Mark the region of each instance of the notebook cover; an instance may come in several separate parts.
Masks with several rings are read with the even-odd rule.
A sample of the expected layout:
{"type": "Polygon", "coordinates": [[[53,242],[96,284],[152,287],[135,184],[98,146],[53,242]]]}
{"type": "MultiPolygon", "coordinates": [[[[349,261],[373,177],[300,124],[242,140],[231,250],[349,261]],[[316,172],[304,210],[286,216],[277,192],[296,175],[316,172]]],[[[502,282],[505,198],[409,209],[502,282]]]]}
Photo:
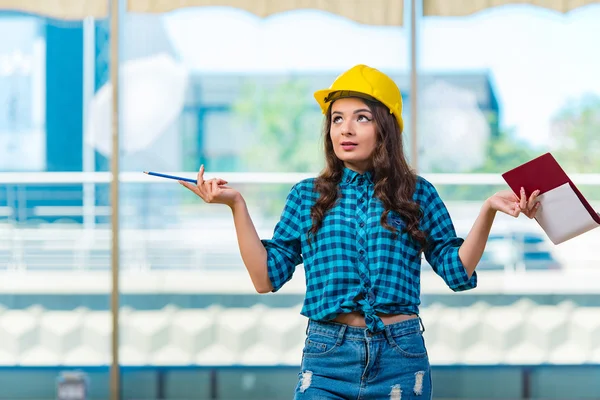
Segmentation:
{"type": "Polygon", "coordinates": [[[600,224],[600,217],[574,184],[556,160],[550,153],[546,153],[517,167],[502,174],[502,176],[514,193],[520,197],[520,188],[524,187],[527,196],[529,197],[532,192],[539,189],[541,194],[569,182],[569,184],[587,210],[595,221],[600,224]]]}

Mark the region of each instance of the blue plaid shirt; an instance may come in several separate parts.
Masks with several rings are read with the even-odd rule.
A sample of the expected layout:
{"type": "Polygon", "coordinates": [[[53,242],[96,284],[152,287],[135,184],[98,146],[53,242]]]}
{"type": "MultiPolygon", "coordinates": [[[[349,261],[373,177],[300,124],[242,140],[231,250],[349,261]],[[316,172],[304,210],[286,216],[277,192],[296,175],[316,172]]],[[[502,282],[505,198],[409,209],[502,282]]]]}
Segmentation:
{"type": "MultiPolygon", "coordinates": [[[[297,265],[304,263],[307,290],[301,314],[311,319],[325,321],[334,319],[338,314],[356,311],[363,312],[369,331],[376,332],[383,330],[385,325],[375,313],[396,314],[418,314],[420,295],[421,254],[418,243],[412,240],[407,233],[400,233],[405,224],[398,214],[390,212],[387,220],[400,231],[397,237],[381,226],[380,217],[384,209],[381,201],[374,196],[374,184],[370,173],[360,174],[346,168],[340,185],[341,199],[325,216],[322,227],[309,243],[307,234],[312,225],[310,210],[320,194],[313,192],[314,178],[304,180],[294,185],[289,194],[280,219],[275,228],[272,240],[261,240],[268,253],[268,273],[275,293],[291,278],[297,265]]],[[[420,227],[428,236],[428,247],[424,254],[431,267],[453,291],[461,291],[477,287],[476,272],[469,278],[458,256],[458,250],[464,239],[457,237],[447,209],[432,184],[419,176],[414,198],[424,212],[420,227]]]]}

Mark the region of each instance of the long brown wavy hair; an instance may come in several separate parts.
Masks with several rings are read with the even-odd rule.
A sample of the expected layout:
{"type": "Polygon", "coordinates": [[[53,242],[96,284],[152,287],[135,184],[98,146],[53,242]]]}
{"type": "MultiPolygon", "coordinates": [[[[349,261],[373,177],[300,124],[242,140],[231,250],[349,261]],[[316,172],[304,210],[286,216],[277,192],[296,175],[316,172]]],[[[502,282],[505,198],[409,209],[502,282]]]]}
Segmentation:
{"type": "MultiPolygon", "coordinates": [[[[404,231],[420,244],[423,251],[426,246],[426,234],[418,228],[422,214],[419,204],[413,201],[413,196],[416,188],[417,176],[409,166],[404,155],[402,136],[398,123],[394,117],[384,105],[375,100],[361,99],[371,109],[375,124],[377,137],[375,150],[372,155],[372,169],[374,185],[374,195],[383,203],[384,209],[380,219],[382,226],[397,236],[398,230],[388,223],[388,216],[391,211],[395,212],[401,217],[405,224],[404,231]]],[[[344,167],[343,163],[335,154],[330,134],[330,129],[332,120],[331,113],[332,102],[327,110],[323,128],[323,134],[326,163],[325,168],[315,180],[315,190],[321,195],[311,209],[312,226],[309,232],[309,238],[316,235],[322,224],[326,213],[333,207],[340,196],[339,185],[341,181],[344,167]]]]}

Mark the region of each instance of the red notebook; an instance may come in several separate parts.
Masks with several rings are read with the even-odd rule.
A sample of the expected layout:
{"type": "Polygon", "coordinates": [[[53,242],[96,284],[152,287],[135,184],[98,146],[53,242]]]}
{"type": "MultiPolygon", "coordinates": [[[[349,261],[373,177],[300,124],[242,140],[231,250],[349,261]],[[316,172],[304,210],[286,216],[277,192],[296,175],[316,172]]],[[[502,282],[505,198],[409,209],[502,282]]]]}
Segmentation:
{"type": "Polygon", "coordinates": [[[523,187],[528,198],[534,190],[540,190],[539,199],[541,206],[536,215],[536,219],[554,243],[558,244],[600,226],[600,216],[589,203],[550,153],[546,153],[507,172],[502,175],[504,179],[516,195],[520,197],[520,188],[523,187]]]}

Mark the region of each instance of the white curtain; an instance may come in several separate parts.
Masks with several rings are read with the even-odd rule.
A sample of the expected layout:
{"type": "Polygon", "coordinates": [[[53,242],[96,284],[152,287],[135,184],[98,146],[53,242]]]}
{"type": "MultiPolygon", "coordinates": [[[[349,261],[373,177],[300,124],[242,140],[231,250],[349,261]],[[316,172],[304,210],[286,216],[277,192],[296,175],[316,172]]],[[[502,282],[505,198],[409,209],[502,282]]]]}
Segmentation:
{"type": "Polygon", "coordinates": [[[322,10],[342,16],[363,24],[374,25],[390,25],[401,26],[403,22],[403,6],[404,0],[128,0],[128,11],[144,13],[162,13],[185,7],[216,6],[226,6],[245,10],[261,17],[265,17],[277,13],[299,9],[313,9],[322,10]]]}
{"type": "Polygon", "coordinates": [[[488,8],[505,5],[514,4],[528,4],[553,10],[564,13],[568,12],[582,6],[596,3],[600,3],[598,0],[465,0],[423,0],[423,16],[463,16],[472,14],[488,8]]]}
{"type": "Polygon", "coordinates": [[[81,20],[87,17],[104,18],[108,16],[109,5],[107,0],[0,0],[0,9],[29,12],[49,17],[66,20],[81,20]]]}
{"type": "MultiPolygon", "coordinates": [[[[233,7],[246,10],[260,17],[264,17],[277,13],[300,9],[317,9],[336,14],[363,24],[397,26],[403,25],[403,10],[404,0],[128,0],[127,10],[132,12],[149,13],[162,13],[186,7],[217,6],[233,7]]],[[[460,16],[469,15],[493,7],[511,4],[530,4],[564,13],[589,4],[600,4],[600,0],[434,0],[423,0],[423,16],[460,16]]],[[[0,0],[0,9],[24,11],[64,20],[80,20],[87,17],[104,18],[108,16],[109,8],[109,0],[0,0]]]]}

